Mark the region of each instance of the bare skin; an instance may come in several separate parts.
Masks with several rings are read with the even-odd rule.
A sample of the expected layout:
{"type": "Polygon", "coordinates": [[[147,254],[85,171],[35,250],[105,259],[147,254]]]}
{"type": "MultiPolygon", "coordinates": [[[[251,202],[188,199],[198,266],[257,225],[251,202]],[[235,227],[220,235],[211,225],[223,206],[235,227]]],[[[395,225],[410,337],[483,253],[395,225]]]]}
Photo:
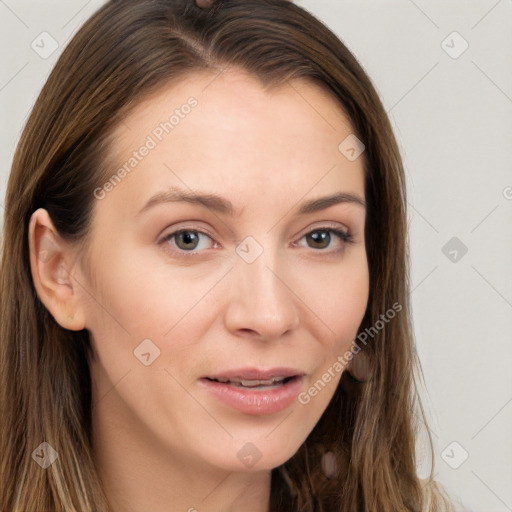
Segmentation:
{"type": "Polygon", "coordinates": [[[266,92],[259,81],[234,68],[217,76],[201,72],[161,91],[137,106],[117,129],[111,151],[112,175],[151,137],[156,144],[121,181],[102,189],[94,203],[91,239],[86,249],[62,241],[45,210],[35,211],[30,222],[31,267],[38,295],[59,324],[70,330],[88,329],[96,356],[90,363],[93,392],[94,453],[105,490],[114,512],[267,512],[271,470],[292,457],[321,417],[333,395],[342,373],[331,370],[336,358],[350,348],[367,306],[369,281],[364,237],[365,207],[355,201],[340,202],[312,213],[296,213],[305,201],[339,193],[351,194],[364,202],[363,158],[348,160],[337,147],[354,130],[336,102],[320,88],[300,80],[266,92]],[[231,369],[252,367],[258,369],[291,368],[300,372],[300,392],[306,392],[330,370],[332,379],[305,405],[296,400],[282,410],[270,413],[244,413],[220,400],[205,384],[204,378],[231,369]],[[161,202],[141,211],[151,197],[170,188],[219,195],[232,202],[236,216],[191,202],[161,202]],[[198,102],[171,130],[157,139],[155,129],[192,96],[198,102]],[[249,463],[240,455],[246,447],[258,461],[249,463]],[[343,241],[332,229],[348,232],[353,242],[343,241]],[[51,247],[52,258],[37,257],[45,247],[51,247]],[[187,229],[188,236],[173,235],[179,229],[187,229]],[[142,356],[136,351],[146,339],[142,356]],[[257,255],[250,264],[244,258],[257,255]]]}

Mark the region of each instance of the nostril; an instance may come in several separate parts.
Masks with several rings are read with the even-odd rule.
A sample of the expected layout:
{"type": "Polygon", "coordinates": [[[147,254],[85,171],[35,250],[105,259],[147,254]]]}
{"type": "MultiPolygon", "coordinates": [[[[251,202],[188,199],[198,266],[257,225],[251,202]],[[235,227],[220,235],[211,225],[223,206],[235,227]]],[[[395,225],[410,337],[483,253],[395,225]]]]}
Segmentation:
{"type": "Polygon", "coordinates": [[[241,329],[240,330],[240,331],[245,333],[252,334],[257,332],[253,330],[248,328],[243,328],[241,329]]]}

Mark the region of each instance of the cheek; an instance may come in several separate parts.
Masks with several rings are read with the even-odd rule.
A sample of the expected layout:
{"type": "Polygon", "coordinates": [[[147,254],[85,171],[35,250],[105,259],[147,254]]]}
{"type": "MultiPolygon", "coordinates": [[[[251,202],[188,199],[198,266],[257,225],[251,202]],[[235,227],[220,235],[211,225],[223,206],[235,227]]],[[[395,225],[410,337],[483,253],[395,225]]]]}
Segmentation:
{"type": "Polygon", "coordinates": [[[313,372],[307,377],[303,391],[299,394],[298,401],[300,405],[312,420],[311,429],[325,410],[334,395],[342,374],[345,370],[351,353],[351,346],[357,335],[358,329],[366,311],[369,293],[369,277],[367,265],[361,263],[338,273],[331,273],[330,285],[325,293],[314,294],[315,305],[311,308],[320,311],[323,325],[322,333],[328,332],[329,336],[321,335],[319,330],[315,336],[318,342],[315,354],[317,362],[313,372]]]}
{"type": "MultiPolygon", "coordinates": [[[[155,389],[167,389],[174,382],[163,370],[168,368],[188,379],[188,373],[193,373],[190,363],[191,355],[197,354],[198,348],[215,318],[220,301],[215,285],[221,276],[215,272],[199,275],[192,269],[173,267],[161,261],[148,265],[150,258],[140,255],[136,258],[114,256],[114,251],[108,261],[97,266],[96,280],[98,284],[94,291],[94,298],[88,302],[88,329],[91,334],[91,342],[98,358],[95,368],[99,389],[105,391],[130,371],[129,381],[150,385],[155,389]],[[162,382],[153,379],[159,371],[162,375],[162,382]]],[[[134,392],[133,397],[126,400],[133,403],[138,392],[134,392]]],[[[176,388],[176,392],[180,395],[180,389],[176,388]]],[[[138,406],[143,406],[144,400],[138,406]]]]}
{"type": "Polygon", "coordinates": [[[317,312],[319,317],[330,334],[325,341],[334,351],[349,345],[356,336],[359,327],[366,311],[369,294],[369,274],[366,258],[364,254],[345,265],[340,264],[339,268],[328,271],[323,271],[322,275],[315,276],[315,280],[318,286],[314,287],[312,281],[308,287],[310,291],[309,296],[309,305],[312,311],[317,312]]]}
{"type": "Polygon", "coordinates": [[[334,394],[342,374],[346,369],[351,354],[352,345],[357,336],[359,327],[366,311],[369,291],[369,280],[367,268],[362,266],[358,272],[352,272],[343,276],[343,282],[333,282],[333,287],[338,291],[332,291],[324,309],[326,321],[330,328],[331,336],[323,339],[322,352],[318,365],[308,381],[305,399],[310,399],[315,410],[320,413],[325,409],[334,394]]]}
{"type": "Polygon", "coordinates": [[[137,251],[132,248],[123,248],[119,245],[109,247],[103,254],[96,253],[94,283],[89,284],[90,298],[87,302],[88,317],[91,329],[101,331],[108,329],[111,335],[116,332],[121,338],[129,336],[133,342],[140,338],[161,337],[190,310],[204,292],[204,288],[208,285],[208,278],[195,285],[179,267],[169,272],[169,265],[154,257],[155,248],[137,251]]]}

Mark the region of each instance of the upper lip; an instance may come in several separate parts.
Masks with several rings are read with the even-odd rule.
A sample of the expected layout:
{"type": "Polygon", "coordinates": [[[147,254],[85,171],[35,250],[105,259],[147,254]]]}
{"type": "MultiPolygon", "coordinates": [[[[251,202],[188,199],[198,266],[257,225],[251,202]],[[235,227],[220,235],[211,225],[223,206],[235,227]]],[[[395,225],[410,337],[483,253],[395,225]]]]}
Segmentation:
{"type": "Polygon", "coordinates": [[[278,377],[283,377],[285,378],[304,375],[304,372],[297,369],[282,367],[278,367],[265,369],[261,368],[251,368],[247,367],[245,368],[241,368],[225,370],[220,371],[211,375],[208,375],[202,378],[217,379],[224,379],[263,380],[267,380],[278,377]]]}

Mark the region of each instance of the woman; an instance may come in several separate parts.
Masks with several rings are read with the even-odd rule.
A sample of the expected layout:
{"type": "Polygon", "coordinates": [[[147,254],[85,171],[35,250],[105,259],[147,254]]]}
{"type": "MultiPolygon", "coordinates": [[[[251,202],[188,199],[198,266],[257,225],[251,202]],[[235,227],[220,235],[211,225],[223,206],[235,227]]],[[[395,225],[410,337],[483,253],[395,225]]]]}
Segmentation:
{"type": "Polygon", "coordinates": [[[304,10],[285,0],[227,0],[202,9],[187,0],[111,0],[84,25],[61,56],[33,109],[15,155],[6,197],[1,279],[2,510],[11,511],[281,511],[451,511],[450,503],[432,477],[422,482],[416,474],[415,439],[418,415],[424,414],[416,394],[414,371],[418,369],[409,321],[405,186],[402,164],[387,116],[368,77],[339,39],[304,10]]]}

